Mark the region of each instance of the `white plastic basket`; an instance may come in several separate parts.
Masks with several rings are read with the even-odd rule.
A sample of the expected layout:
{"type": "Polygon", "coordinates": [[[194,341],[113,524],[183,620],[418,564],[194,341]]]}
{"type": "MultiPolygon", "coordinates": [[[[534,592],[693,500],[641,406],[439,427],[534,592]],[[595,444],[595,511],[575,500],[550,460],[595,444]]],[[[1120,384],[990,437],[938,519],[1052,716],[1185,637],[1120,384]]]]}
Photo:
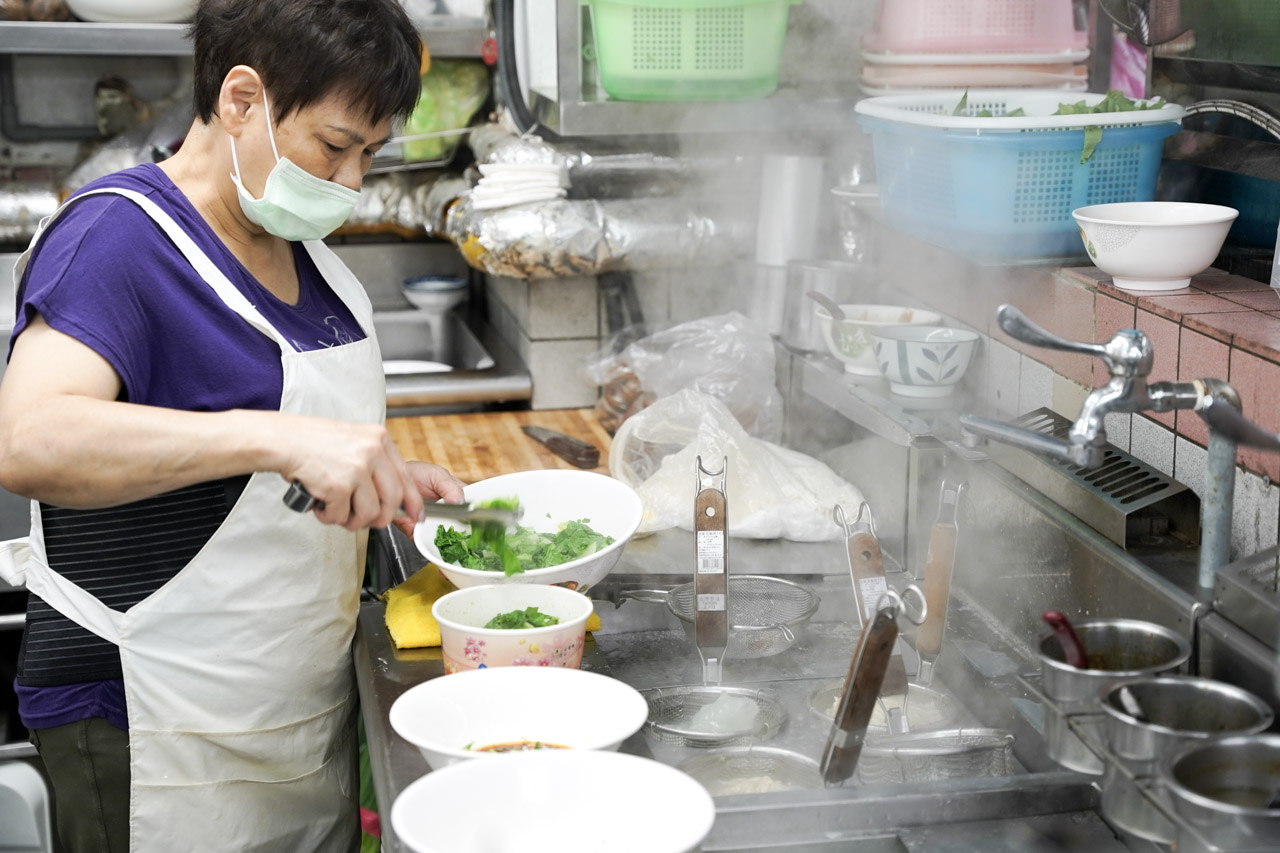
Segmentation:
{"type": "Polygon", "coordinates": [[[945,91],[867,98],[856,104],[859,121],[872,137],[883,219],[888,225],[924,240],[975,257],[999,259],[1060,258],[1084,253],[1071,211],[1090,204],[1153,199],[1164,139],[1178,130],[1185,110],[1173,104],[1145,111],[1053,116],[1062,102],[1097,104],[1103,94],[1011,89],[969,91],[962,115],[952,115],[962,92],[945,91]],[[1081,163],[1086,127],[1103,128],[1102,138],[1086,162],[1081,163]],[[1006,114],[1020,109],[1027,115],[1015,117],[1006,114]],[[977,116],[986,109],[993,117],[977,116]]]}

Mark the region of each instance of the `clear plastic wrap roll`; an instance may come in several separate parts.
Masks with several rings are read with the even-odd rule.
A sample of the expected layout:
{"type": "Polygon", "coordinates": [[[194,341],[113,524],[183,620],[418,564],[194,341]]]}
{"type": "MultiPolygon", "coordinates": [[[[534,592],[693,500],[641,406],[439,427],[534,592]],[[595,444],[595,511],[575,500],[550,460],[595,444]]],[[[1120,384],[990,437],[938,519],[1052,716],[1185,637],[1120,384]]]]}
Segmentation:
{"type": "Polygon", "coordinates": [[[712,219],[683,202],[668,199],[594,200],[555,200],[482,211],[475,211],[465,195],[448,210],[445,233],[459,248],[469,264],[490,274],[518,278],[543,278],[589,275],[618,270],[637,270],[704,266],[729,261],[749,240],[749,230],[731,221],[712,219]]]}

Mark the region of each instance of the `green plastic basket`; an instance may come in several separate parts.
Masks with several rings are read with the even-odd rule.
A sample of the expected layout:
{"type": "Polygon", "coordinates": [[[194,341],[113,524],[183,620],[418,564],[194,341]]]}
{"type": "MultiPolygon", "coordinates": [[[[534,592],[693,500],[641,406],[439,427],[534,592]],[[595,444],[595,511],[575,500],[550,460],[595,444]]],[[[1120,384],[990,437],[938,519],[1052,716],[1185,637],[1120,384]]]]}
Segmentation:
{"type": "Polygon", "coordinates": [[[801,0],[581,0],[591,7],[601,87],[613,98],[634,101],[684,101],[758,98],[770,95],[776,88],[789,7],[801,0]]]}

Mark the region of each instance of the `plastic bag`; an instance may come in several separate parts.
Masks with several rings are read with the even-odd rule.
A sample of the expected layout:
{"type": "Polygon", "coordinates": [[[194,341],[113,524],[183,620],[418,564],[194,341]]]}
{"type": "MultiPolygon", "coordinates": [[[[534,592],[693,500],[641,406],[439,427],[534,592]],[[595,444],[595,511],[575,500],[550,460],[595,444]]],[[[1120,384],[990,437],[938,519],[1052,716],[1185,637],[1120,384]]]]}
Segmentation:
{"type": "MultiPolygon", "coordinates": [[[[408,137],[464,128],[489,96],[490,86],[488,69],[482,61],[462,59],[434,59],[427,73],[421,77],[421,92],[420,99],[404,127],[403,134],[408,137]]],[[[408,140],[402,143],[403,158],[407,161],[415,162],[441,160],[451,155],[463,138],[462,134],[408,140]]]]}
{"type": "Polygon", "coordinates": [[[635,374],[634,395],[646,395],[645,404],[688,388],[710,395],[721,401],[750,435],[773,441],[780,440],[783,415],[783,401],[777,389],[773,341],[768,331],[737,311],[691,321],[644,337],[614,355],[607,347],[583,370],[587,379],[608,389],[618,377],[635,374]]]}
{"type": "Polygon", "coordinates": [[[725,405],[710,395],[687,389],[658,400],[623,423],[612,444],[608,463],[611,475],[636,489],[645,508],[638,533],[647,533],[674,527],[693,530],[697,457],[710,469],[718,468],[721,458],[727,458],[728,533],[734,537],[818,542],[838,538],[843,533],[832,517],[832,506],[856,507],[864,500],[860,490],[812,457],[748,435],[725,405]]]}

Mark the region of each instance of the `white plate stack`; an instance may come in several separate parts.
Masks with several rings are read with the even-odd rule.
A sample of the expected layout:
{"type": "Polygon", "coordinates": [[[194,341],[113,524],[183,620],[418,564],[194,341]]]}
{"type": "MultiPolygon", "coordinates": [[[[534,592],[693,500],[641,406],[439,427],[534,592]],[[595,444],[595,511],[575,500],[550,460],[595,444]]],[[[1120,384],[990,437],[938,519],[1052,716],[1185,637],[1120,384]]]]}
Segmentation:
{"type": "Polygon", "coordinates": [[[945,4],[924,0],[881,0],[875,28],[862,38],[861,90],[868,96],[903,94],[941,89],[1024,88],[1087,91],[1088,85],[1085,61],[1089,55],[1086,31],[1076,29],[1072,0],[950,0],[945,4]]]}

